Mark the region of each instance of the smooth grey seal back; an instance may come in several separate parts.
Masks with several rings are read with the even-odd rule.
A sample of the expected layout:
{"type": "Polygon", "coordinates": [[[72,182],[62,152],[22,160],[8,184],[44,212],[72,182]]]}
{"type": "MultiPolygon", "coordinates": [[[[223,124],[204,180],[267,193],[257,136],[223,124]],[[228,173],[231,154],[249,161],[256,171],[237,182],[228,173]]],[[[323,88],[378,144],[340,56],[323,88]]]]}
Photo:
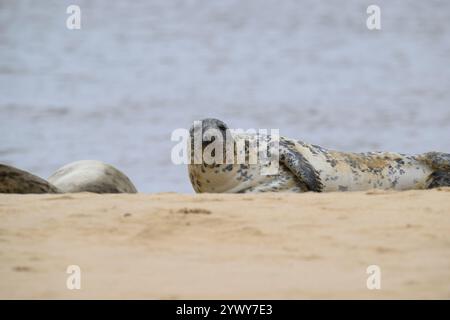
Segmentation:
{"type": "Polygon", "coordinates": [[[47,179],[60,190],[65,193],[87,192],[102,193],[136,193],[137,191],[135,187],[128,177],[120,171],[111,165],[95,160],[81,160],[66,165],[59,169],[47,179]]]}
{"type": "Polygon", "coordinates": [[[45,193],[59,193],[59,190],[55,186],[41,178],[38,177],[28,172],[6,165],[0,164],[0,193],[9,193],[28,194],[32,193],[36,194],[45,193]]]}

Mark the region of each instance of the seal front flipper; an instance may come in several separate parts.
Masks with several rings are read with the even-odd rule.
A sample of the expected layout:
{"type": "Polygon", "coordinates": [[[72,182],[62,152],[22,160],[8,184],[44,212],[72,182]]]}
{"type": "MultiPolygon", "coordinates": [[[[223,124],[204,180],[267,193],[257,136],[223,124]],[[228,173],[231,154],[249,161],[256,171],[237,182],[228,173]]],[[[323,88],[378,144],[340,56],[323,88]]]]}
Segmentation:
{"type": "Polygon", "coordinates": [[[428,188],[443,187],[450,186],[450,154],[446,153],[436,152],[428,152],[418,157],[418,160],[422,161],[432,168],[433,171],[428,178],[429,183],[428,188]]]}
{"type": "Polygon", "coordinates": [[[60,193],[60,191],[53,185],[45,180],[34,175],[30,173],[7,165],[0,164],[0,193],[34,194],[45,193],[60,193]]]}
{"type": "Polygon", "coordinates": [[[323,185],[321,181],[318,173],[311,164],[299,151],[295,149],[295,144],[292,142],[280,136],[279,147],[279,162],[289,169],[298,179],[302,183],[307,187],[308,191],[321,192],[323,189],[323,185]]]}

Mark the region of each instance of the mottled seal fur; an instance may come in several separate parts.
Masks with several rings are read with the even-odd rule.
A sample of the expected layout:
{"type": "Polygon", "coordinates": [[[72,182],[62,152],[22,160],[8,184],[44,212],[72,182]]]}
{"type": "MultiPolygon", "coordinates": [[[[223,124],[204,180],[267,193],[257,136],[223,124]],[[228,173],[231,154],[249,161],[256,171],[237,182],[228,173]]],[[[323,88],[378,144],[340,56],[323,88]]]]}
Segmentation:
{"type": "Polygon", "coordinates": [[[4,164],[0,164],[0,193],[15,193],[22,194],[37,193],[35,194],[44,193],[59,193],[59,190],[55,186],[41,178],[34,175],[30,173],[4,164]]]}
{"type": "Polygon", "coordinates": [[[66,165],[54,172],[47,180],[59,189],[61,192],[68,193],[83,192],[106,193],[136,193],[137,191],[135,187],[128,177],[120,171],[111,165],[95,160],[81,160],[66,165]]]}
{"type": "MultiPolygon", "coordinates": [[[[261,164],[189,164],[188,168],[190,180],[195,191],[200,193],[205,192],[219,193],[223,192],[232,193],[259,192],[304,192],[308,191],[321,192],[346,191],[357,191],[373,189],[392,189],[396,190],[419,189],[425,189],[443,186],[450,186],[450,154],[437,152],[431,152],[419,155],[408,155],[391,152],[379,152],[357,153],[341,152],[330,150],[314,145],[280,136],[279,143],[279,172],[275,175],[261,175],[261,164]]],[[[209,129],[215,129],[221,131],[225,140],[227,127],[222,121],[215,119],[206,119],[202,121],[203,132],[209,129]]],[[[257,139],[258,135],[244,134],[234,134],[232,138],[235,142],[241,139],[248,140],[257,139]]],[[[203,150],[209,142],[203,142],[202,146],[203,150]]],[[[191,128],[191,142],[193,137],[193,128],[191,128]]],[[[234,147],[232,152],[237,152],[234,147]]]]}

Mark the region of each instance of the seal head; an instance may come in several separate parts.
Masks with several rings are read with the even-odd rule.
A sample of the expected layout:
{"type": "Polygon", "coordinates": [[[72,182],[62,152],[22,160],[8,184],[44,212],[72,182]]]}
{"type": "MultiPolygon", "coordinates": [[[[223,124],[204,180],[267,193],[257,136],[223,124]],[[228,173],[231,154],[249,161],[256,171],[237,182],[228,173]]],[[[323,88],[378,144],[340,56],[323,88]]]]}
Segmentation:
{"type": "MultiPolygon", "coordinates": [[[[223,121],[212,118],[207,118],[200,121],[195,121],[189,130],[190,136],[191,160],[193,160],[196,153],[197,154],[202,156],[207,148],[216,142],[223,144],[221,147],[222,151],[222,155],[220,163],[224,164],[227,150],[227,145],[229,146],[232,141],[230,141],[231,137],[228,126],[223,121]]],[[[214,158],[216,157],[216,149],[212,148],[210,156],[214,158]]],[[[210,164],[213,164],[214,160],[212,160],[210,164]]]]}

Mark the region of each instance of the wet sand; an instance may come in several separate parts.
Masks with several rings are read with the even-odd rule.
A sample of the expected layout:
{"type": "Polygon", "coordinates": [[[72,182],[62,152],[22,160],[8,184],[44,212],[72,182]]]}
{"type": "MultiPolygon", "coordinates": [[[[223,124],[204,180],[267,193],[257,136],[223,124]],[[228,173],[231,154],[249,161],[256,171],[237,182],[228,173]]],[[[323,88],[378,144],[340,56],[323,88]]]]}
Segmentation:
{"type": "Polygon", "coordinates": [[[376,298],[450,298],[450,187],[438,190],[395,192],[379,191],[319,194],[197,195],[174,194],[98,195],[90,193],[58,195],[0,195],[0,298],[51,299],[105,298],[188,299],[222,298],[245,299],[281,298],[292,299],[319,298],[376,298]],[[366,267],[377,264],[381,269],[381,290],[367,290],[366,267]],[[68,290],[66,267],[77,264],[81,269],[81,290],[68,290]]]}

